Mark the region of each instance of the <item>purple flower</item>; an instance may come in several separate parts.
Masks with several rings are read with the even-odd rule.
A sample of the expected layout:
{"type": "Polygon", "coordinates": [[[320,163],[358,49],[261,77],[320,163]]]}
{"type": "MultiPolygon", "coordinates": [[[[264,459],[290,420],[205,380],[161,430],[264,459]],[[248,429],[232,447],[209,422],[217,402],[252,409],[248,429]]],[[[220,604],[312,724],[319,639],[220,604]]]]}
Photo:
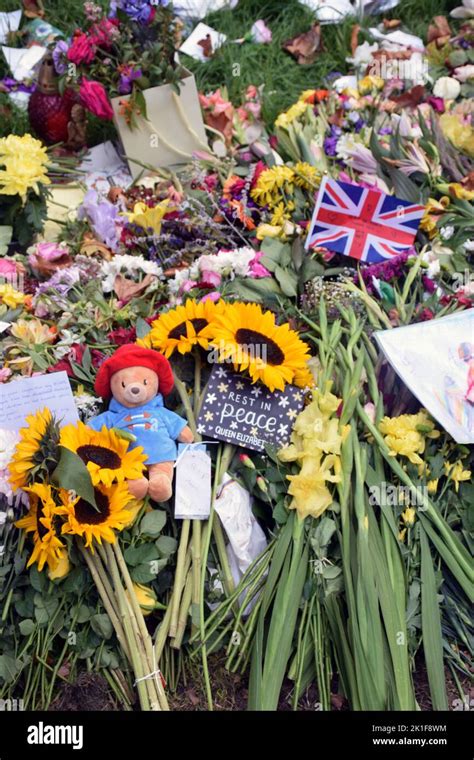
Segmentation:
{"type": "Polygon", "coordinates": [[[327,155],[332,156],[336,156],[336,145],[340,136],[342,133],[342,129],[334,125],[331,125],[330,130],[329,136],[325,138],[324,143],[324,150],[327,155]]]}
{"type": "Polygon", "coordinates": [[[118,9],[127,14],[131,20],[135,21],[141,24],[147,24],[153,19],[154,13],[154,9],[159,5],[164,6],[168,6],[168,0],[112,0],[110,7],[110,15],[115,16],[118,9]]]}
{"type": "MultiPolygon", "coordinates": [[[[361,268],[360,272],[369,293],[373,293],[377,292],[372,278],[385,282],[389,282],[403,275],[405,271],[405,266],[408,259],[414,252],[414,248],[409,248],[405,252],[385,261],[366,266],[361,268]]],[[[357,275],[353,280],[358,285],[359,280],[357,275]]]]}
{"type": "Polygon", "coordinates": [[[123,95],[129,94],[132,90],[133,82],[142,76],[142,71],[139,69],[134,70],[132,66],[128,65],[124,65],[121,70],[120,76],[120,80],[118,88],[119,93],[123,95]]]}
{"type": "Polygon", "coordinates": [[[53,50],[52,54],[54,66],[57,74],[62,75],[66,73],[68,64],[66,57],[67,52],[69,48],[68,44],[63,40],[59,40],[53,50]]]}
{"type": "Polygon", "coordinates": [[[115,205],[104,199],[99,201],[96,191],[91,189],[86,194],[82,204],[78,212],[78,218],[81,220],[87,218],[89,221],[95,234],[100,240],[112,250],[116,252],[118,245],[118,235],[116,223],[118,220],[119,210],[115,205]]]}

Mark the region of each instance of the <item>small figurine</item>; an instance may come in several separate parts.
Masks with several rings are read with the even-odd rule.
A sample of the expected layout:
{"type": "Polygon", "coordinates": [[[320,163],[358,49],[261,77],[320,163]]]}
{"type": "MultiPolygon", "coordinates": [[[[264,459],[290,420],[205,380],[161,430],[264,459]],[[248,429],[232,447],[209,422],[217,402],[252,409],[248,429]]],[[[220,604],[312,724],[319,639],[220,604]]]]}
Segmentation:
{"type": "Polygon", "coordinates": [[[148,476],[128,482],[130,492],[136,499],[141,499],[148,493],[153,500],[162,502],[169,499],[172,494],[173,465],[177,455],[176,441],[190,444],[193,440],[193,435],[185,420],[163,406],[163,397],[169,394],[173,387],[173,376],[169,361],[159,352],[132,344],[125,344],[101,365],[96,378],[95,387],[96,393],[104,398],[112,397],[108,410],[87,423],[94,429],[99,430],[104,426],[131,434],[134,439],[131,447],[142,446],[147,457],[148,476]]]}

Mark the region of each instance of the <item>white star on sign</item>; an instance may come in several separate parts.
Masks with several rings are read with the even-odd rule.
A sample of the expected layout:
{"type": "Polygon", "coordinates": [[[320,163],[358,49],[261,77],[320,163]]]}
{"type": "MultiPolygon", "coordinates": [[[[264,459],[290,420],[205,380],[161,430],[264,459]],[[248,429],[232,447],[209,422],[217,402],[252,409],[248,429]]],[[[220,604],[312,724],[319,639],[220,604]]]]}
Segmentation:
{"type": "Polygon", "coordinates": [[[206,429],[204,425],[203,424],[199,424],[197,427],[197,432],[200,434],[204,434],[206,431],[206,429]]]}
{"type": "Polygon", "coordinates": [[[251,394],[255,396],[256,398],[260,396],[262,392],[261,388],[257,386],[252,389],[251,394]]]}
{"type": "Polygon", "coordinates": [[[219,391],[219,392],[223,393],[227,392],[229,385],[225,383],[221,382],[217,387],[217,388],[219,391]]]}
{"type": "Polygon", "coordinates": [[[215,371],[216,377],[222,378],[226,377],[226,370],[222,367],[220,367],[215,371]]]}
{"type": "Polygon", "coordinates": [[[254,436],[252,437],[257,437],[258,435],[258,431],[257,427],[252,427],[250,430],[250,435],[254,436]]]}
{"type": "Polygon", "coordinates": [[[236,384],[236,389],[238,390],[242,390],[244,387],[244,383],[243,383],[240,381],[239,380],[236,384]]]}
{"type": "Polygon", "coordinates": [[[287,434],[288,430],[288,425],[286,425],[280,424],[277,434],[279,436],[284,436],[287,434]]]}
{"type": "Polygon", "coordinates": [[[279,401],[278,405],[284,408],[285,408],[288,406],[289,402],[289,400],[287,396],[282,396],[279,400],[279,401]]]}
{"type": "Polygon", "coordinates": [[[230,424],[230,428],[233,429],[237,429],[238,427],[238,423],[236,421],[232,421],[230,424]]]}
{"type": "Polygon", "coordinates": [[[211,403],[211,404],[215,402],[217,397],[216,396],[214,393],[212,393],[208,395],[206,399],[206,403],[211,403]]]}
{"type": "Polygon", "coordinates": [[[209,412],[206,412],[204,416],[205,420],[209,422],[213,420],[214,415],[212,412],[208,411],[209,412]]]}
{"type": "Polygon", "coordinates": [[[302,395],[299,391],[295,393],[294,392],[293,399],[297,401],[301,401],[302,399],[302,395]]]}
{"type": "Polygon", "coordinates": [[[295,419],[297,416],[297,411],[293,409],[290,409],[286,414],[287,417],[291,419],[295,419]]]}

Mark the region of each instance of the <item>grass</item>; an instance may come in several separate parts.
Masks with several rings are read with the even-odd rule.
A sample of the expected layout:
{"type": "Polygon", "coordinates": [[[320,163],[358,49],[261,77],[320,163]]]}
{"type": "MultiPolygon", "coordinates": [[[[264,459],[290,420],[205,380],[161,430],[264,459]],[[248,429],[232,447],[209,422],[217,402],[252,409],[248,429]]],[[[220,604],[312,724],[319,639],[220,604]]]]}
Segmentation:
{"type": "MultiPolygon", "coordinates": [[[[205,92],[226,86],[231,101],[238,102],[242,99],[248,84],[263,85],[263,117],[270,128],[277,115],[294,102],[304,89],[323,87],[325,75],[334,71],[344,72],[349,68],[345,60],[349,54],[351,30],[356,19],[347,19],[341,24],[324,26],[322,30],[323,49],[314,63],[308,66],[299,66],[281,47],[282,42],[309,29],[314,19],[312,12],[295,0],[240,0],[236,8],[209,14],[205,20],[209,25],[226,34],[230,40],[241,38],[249,31],[254,21],[262,17],[272,31],[273,39],[270,45],[246,44],[226,44],[205,64],[183,55],[184,64],[195,74],[199,89],[205,92]]],[[[425,37],[428,26],[434,15],[448,15],[450,10],[460,4],[462,0],[402,0],[398,6],[386,14],[386,18],[400,18],[405,31],[425,37]]],[[[47,21],[68,33],[83,25],[82,0],[44,0],[47,21]]],[[[2,10],[15,10],[18,6],[18,0],[2,0],[2,10]]],[[[380,17],[370,17],[360,22],[364,29],[380,22],[380,17]]],[[[94,130],[94,143],[101,135],[101,129],[94,130]]],[[[106,8],[109,0],[95,0],[106,8]]],[[[0,77],[5,73],[0,62],[0,77]]],[[[2,132],[7,128],[4,122],[2,132]]]]}

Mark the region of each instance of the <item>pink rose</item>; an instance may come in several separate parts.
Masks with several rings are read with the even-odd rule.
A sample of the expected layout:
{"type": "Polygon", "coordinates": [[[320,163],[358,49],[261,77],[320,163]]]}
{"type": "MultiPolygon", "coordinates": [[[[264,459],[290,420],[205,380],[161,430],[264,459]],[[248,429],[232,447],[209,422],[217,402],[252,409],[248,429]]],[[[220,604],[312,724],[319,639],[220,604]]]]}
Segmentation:
{"type": "Polygon", "coordinates": [[[12,370],[6,367],[3,367],[0,371],[0,383],[4,383],[9,379],[12,374],[12,370]]]}
{"type": "Polygon", "coordinates": [[[41,242],[29,249],[29,253],[28,262],[37,275],[47,276],[51,276],[57,269],[69,266],[73,263],[68,246],[64,243],[60,244],[52,242],[41,242]]]}
{"type": "Polygon", "coordinates": [[[259,262],[263,255],[264,255],[262,251],[257,251],[255,256],[249,264],[249,271],[250,277],[255,278],[261,278],[270,276],[270,272],[259,262]]]}
{"type": "Polygon", "coordinates": [[[109,119],[113,119],[113,111],[109,101],[104,87],[98,82],[86,79],[84,76],[81,81],[79,96],[82,103],[89,111],[100,118],[109,119]]]}
{"type": "Polygon", "coordinates": [[[96,47],[93,40],[92,40],[83,32],[77,32],[74,36],[72,43],[67,52],[67,59],[77,65],[84,63],[91,63],[95,55],[96,47]]]}
{"type": "Polygon", "coordinates": [[[221,282],[221,275],[217,272],[212,271],[208,270],[201,271],[200,282],[208,286],[217,287],[221,282]]]}
{"type": "Polygon", "coordinates": [[[201,300],[201,302],[211,301],[216,302],[218,301],[221,296],[221,294],[217,291],[212,291],[205,295],[201,300]]]}
{"type": "Polygon", "coordinates": [[[14,260],[8,259],[0,259],[0,276],[4,277],[8,277],[17,274],[17,264],[14,260]]]}

